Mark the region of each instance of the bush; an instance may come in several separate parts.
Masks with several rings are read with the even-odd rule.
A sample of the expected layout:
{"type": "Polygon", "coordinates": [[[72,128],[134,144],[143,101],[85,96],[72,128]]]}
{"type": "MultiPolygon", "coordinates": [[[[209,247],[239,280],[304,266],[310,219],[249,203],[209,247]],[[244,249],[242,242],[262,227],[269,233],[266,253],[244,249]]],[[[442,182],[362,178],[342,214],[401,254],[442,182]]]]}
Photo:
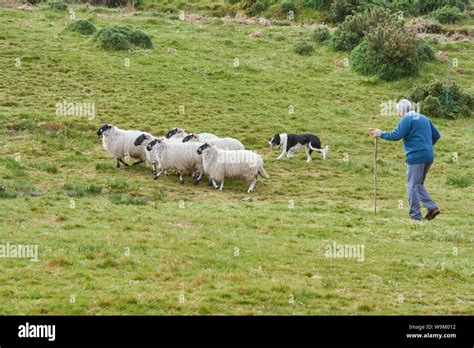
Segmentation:
{"type": "Polygon", "coordinates": [[[352,14],[356,11],[359,4],[359,0],[335,0],[330,7],[330,18],[333,22],[338,23],[343,22],[347,16],[352,14]]]}
{"type": "Polygon", "coordinates": [[[49,7],[52,9],[63,11],[67,10],[68,6],[64,2],[60,1],[53,1],[48,3],[49,7]]]}
{"type": "Polygon", "coordinates": [[[265,2],[260,1],[256,0],[243,0],[241,4],[242,9],[244,10],[246,15],[249,17],[254,17],[258,15],[263,12],[266,8],[267,7],[265,2]]]}
{"type": "Polygon", "coordinates": [[[442,27],[441,23],[435,20],[427,19],[426,19],[422,17],[417,17],[409,22],[406,26],[409,29],[417,33],[431,33],[435,34],[442,33],[442,27]]]}
{"type": "Polygon", "coordinates": [[[459,117],[470,117],[474,116],[474,96],[473,96],[467,92],[462,91],[460,87],[455,83],[453,83],[449,86],[439,81],[433,81],[426,84],[416,85],[412,91],[408,94],[407,99],[414,101],[412,102],[421,103],[422,111],[429,112],[433,112],[433,115],[429,114],[426,116],[440,117],[444,117],[453,119],[459,117]],[[442,112],[438,112],[436,108],[437,102],[432,98],[436,98],[440,103],[442,112]]]}
{"type": "Polygon", "coordinates": [[[330,33],[327,27],[322,25],[317,28],[317,30],[316,28],[312,34],[312,39],[317,42],[321,43],[326,41],[330,39],[330,33]]]}
{"type": "Polygon", "coordinates": [[[43,1],[41,0],[27,0],[27,3],[31,5],[35,5],[43,1]]]}
{"type": "Polygon", "coordinates": [[[421,106],[421,110],[420,110],[423,115],[427,115],[429,117],[434,117],[439,118],[443,117],[443,112],[441,103],[437,97],[433,96],[429,96],[422,102],[421,106]]]}
{"type": "Polygon", "coordinates": [[[417,15],[419,11],[418,9],[418,5],[419,1],[417,0],[396,0],[392,1],[391,6],[390,6],[393,11],[401,11],[405,14],[417,15]]]}
{"type": "Polygon", "coordinates": [[[433,48],[425,41],[420,39],[419,41],[418,39],[418,45],[417,49],[418,53],[418,59],[423,62],[435,60],[435,53],[433,48]]]}
{"type": "Polygon", "coordinates": [[[353,51],[351,57],[351,65],[354,70],[364,75],[375,75],[379,77],[383,80],[394,80],[405,76],[416,75],[423,60],[420,50],[421,45],[419,40],[413,32],[402,29],[396,24],[387,22],[383,24],[379,23],[375,28],[369,30],[366,34],[363,40],[353,51]]]}
{"type": "Polygon", "coordinates": [[[458,21],[462,18],[462,15],[460,11],[457,7],[453,7],[445,6],[432,12],[430,16],[441,23],[450,23],[450,24],[454,23],[458,21]]]}
{"type": "Polygon", "coordinates": [[[420,0],[417,4],[419,14],[427,14],[445,6],[456,7],[461,10],[470,5],[469,4],[469,0],[420,0]]]}
{"type": "Polygon", "coordinates": [[[96,26],[95,28],[94,24],[87,20],[78,20],[73,22],[68,26],[70,30],[78,32],[84,35],[92,35],[96,30],[96,26]]]}
{"type": "Polygon", "coordinates": [[[329,10],[330,6],[331,6],[332,0],[304,0],[303,5],[304,7],[317,9],[320,10],[329,10]]]}
{"type": "Polygon", "coordinates": [[[364,36],[364,32],[374,27],[379,23],[392,23],[397,26],[400,30],[403,29],[403,24],[397,17],[388,10],[375,9],[373,10],[366,10],[365,12],[347,17],[342,24],[338,25],[337,29],[336,29],[332,38],[332,45],[334,49],[342,51],[350,51],[356,47],[362,40],[364,36]]]}
{"type": "Polygon", "coordinates": [[[297,43],[294,48],[294,52],[300,55],[311,55],[311,54],[314,50],[313,46],[310,44],[306,42],[302,41],[302,42],[297,43]]]}
{"type": "Polygon", "coordinates": [[[294,13],[296,13],[296,6],[293,0],[282,0],[280,4],[281,13],[286,15],[287,14],[291,11],[294,13]]]}
{"type": "Polygon", "coordinates": [[[103,28],[97,32],[96,37],[100,45],[103,49],[119,51],[120,50],[126,50],[130,49],[132,45],[143,48],[149,49],[153,47],[151,39],[148,35],[141,31],[132,29],[127,27],[113,26],[111,27],[103,28]]]}

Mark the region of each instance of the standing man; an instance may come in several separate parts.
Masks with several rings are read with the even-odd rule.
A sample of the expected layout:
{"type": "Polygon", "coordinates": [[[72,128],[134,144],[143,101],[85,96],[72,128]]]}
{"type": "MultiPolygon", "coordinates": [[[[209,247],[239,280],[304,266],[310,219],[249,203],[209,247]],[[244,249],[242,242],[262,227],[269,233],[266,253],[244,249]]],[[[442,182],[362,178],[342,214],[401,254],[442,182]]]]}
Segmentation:
{"type": "Polygon", "coordinates": [[[426,220],[432,220],[441,212],[425,188],[424,183],[427,174],[434,159],[434,149],[433,147],[440,137],[440,134],[431,121],[425,116],[414,111],[412,104],[407,99],[402,99],[397,104],[397,111],[402,118],[398,124],[397,128],[390,132],[382,131],[376,128],[370,129],[375,137],[393,141],[403,140],[407,166],[407,193],[410,207],[409,214],[412,219],[421,221],[422,217],[420,206],[420,200],[428,211],[425,217],[426,220]]]}

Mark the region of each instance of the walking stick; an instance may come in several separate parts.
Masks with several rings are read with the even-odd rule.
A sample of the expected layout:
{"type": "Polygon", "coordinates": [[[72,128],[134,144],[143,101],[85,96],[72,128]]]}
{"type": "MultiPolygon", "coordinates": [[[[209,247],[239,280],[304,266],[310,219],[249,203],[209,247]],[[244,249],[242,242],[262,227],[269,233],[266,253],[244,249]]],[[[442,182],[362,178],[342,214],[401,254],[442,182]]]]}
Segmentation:
{"type": "Polygon", "coordinates": [[[377,170],[378,150],[378,139],[376,136],[375,139],[374,160],[374,215],[378,214],[377,213],[377,170]]]}

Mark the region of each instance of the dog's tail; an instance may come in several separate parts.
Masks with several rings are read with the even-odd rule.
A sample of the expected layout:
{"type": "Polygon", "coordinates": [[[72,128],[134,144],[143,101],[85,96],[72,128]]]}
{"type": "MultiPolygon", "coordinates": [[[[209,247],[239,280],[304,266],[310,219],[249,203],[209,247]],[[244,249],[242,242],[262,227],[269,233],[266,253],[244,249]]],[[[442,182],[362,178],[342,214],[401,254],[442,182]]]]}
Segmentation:
{"type": "Polygon", "coordinates": [[[258,174],[264,178],[269,178],[269,176],[263,167],[263,166],[258,170],[258,174]]]}
{"type": "Polygon", "coordinates": [[[323,148],[314,148],[309,142],[309,146],[311,150],[320,152],[322,154],[323,158],[323,160],[326,160],[327,156],[328,152],[329,154],[329,149],[330,149],[328,145],[327,145],[323,148]]]}

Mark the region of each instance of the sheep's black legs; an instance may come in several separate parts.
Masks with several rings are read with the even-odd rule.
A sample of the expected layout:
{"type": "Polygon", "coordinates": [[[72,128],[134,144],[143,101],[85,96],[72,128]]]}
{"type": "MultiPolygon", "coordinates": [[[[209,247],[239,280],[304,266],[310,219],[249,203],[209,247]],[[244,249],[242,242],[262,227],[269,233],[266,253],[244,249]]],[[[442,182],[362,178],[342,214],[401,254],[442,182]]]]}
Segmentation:
{"type": "Polygon", "coordinates": [[[120,166],[120,162],[121,163],[128,167],[129,165],[120,158],[117,158],[117,168],[121,167],[120,166]]]}
{"type": "Polygon", "coordinates": [[[139,161],[133,163],[132,166],[135,166],[144,162],[143,160],[139,160],[139,161]]]}

